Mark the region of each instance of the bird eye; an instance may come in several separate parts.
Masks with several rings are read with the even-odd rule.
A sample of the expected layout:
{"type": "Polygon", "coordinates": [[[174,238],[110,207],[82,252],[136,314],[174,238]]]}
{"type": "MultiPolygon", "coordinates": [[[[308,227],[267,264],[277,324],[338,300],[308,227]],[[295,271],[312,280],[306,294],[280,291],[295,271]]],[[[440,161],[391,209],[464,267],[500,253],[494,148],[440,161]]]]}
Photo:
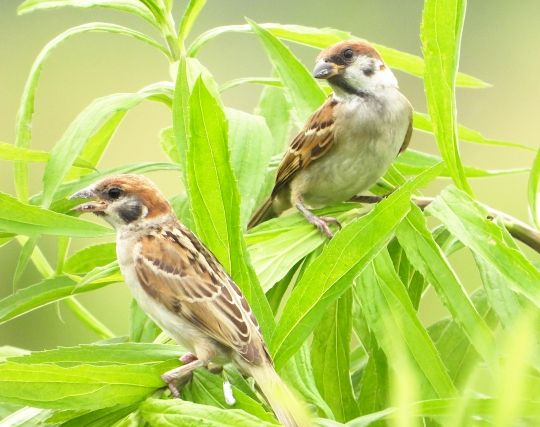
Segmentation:
{"type": "Polygon", "coordinates": [[[353,53],[352,49],[348,48],[349,49],[345,49],[342,54],[344,58],[349,59],[351,59],[353,57],[353,53]]]}
{"type": "Polygon", "coordinates": [[[117,199],[121,196],[123,192],[120,188],[114,187],[112,188],[110,188],[107,193],[110,198],[113,199],[117,199]]]}

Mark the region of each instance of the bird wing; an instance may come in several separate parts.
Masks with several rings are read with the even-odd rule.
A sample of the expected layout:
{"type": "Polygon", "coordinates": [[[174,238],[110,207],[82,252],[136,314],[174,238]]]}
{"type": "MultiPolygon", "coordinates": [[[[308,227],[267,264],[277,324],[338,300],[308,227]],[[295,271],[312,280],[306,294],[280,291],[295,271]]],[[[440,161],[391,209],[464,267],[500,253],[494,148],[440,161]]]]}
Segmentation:
{"type": "Polygon", "coordinates": [[[258,324],[244,296],[211,252],[204,247],[192,233],[179,223],[172,227],[164,228],[157,235],[149,234],[141,237],[134,251],[136,272],[141,285],[148,295],[163,304],[168,310],[190,322],[193,326],[222,345],[233,350],[250,363],[258,364],[267,358],[267,351],[259,331],[258,324]]]}
{"type": "Polygon", "coordinates": [[[325,154],[332,147],[334,140],[334,112],[337,101],[330,97],[310,118],[306,125],[291,143],[278,168],[275,185],[272,194],[274,196],[302,169],[325,154]]]}
{"type": "Polygon", "coordinates": [[[403,142],[400,148],[399,153],[401,153],[406,150],[410,142],[413,130],[413,128],[412,107],[411,110],[411,114],[408,128],[403,142]]]}

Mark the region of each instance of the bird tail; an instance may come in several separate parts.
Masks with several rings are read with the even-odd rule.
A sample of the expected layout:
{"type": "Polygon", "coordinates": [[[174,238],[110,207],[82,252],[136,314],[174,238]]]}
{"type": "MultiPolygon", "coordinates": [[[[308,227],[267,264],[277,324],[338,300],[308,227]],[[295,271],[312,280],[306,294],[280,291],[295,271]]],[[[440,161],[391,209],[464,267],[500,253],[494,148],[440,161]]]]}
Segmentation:
{"type": "Polygon", "coordinates": [[[257,210],[249,222],[247,228],[250,229],[263,222],[269,219],[276,217],[277,215],[273,208],[273,198],[269,197],[257,210]]]}
{"type": "Polygon", "coordinates": [[[259,388],[271,407],[280,423],[286,427],[312,427],[313,423],[310,418],[305,407],[282,380],[271,364],[265,364],[261,366],[250,366],[249,372],[255,380],[259,388]]]}

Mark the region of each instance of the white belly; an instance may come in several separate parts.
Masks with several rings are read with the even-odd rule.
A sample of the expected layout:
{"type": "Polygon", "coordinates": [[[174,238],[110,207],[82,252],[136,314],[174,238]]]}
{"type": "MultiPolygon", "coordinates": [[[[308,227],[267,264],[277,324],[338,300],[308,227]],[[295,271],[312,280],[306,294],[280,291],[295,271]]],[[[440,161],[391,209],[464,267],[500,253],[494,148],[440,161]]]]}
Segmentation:
{"type": "Polygon", "coordinates": [[[195,353],[195,343],[200,335],[200,332],[189,323],[179,316],[166,309],[163,305],[148,295],[139,282],[135,268],[134,261],[134,248],[133,240],[124,238],[117,240],[117,256],[125,281],[133,296],[142,310],[165,332],[179,344],[188,351],[195,353]]]}
{"type": "Polygon", "coordinates": [[[355,195],[367,190],[375,184],[385,173],[398,154],[403,143],[409,126],[411,110],[408,101],[398,91],[394,99],[388,99],[386,107],[382,110],[372,103],[362,100],[348,106],[347,110],[338,113],[341,122],[336,121],[336,128],[341,130],[336,133],[334,145],[321,159],[314,161],[306,170],[299,173],[292,182],[293,192],[300,193],[308,205],[317,207],[348,200],[355,195]]]}

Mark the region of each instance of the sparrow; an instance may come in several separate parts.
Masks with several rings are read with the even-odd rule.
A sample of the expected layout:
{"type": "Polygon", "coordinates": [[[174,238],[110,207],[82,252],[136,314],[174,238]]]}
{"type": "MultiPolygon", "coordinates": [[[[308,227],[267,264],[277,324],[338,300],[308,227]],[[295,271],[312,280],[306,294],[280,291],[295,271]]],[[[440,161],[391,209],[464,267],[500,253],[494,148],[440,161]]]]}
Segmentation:
{"type": "Polygon", "coordinates": [[[271,195],[256,212],[248,224],[248,229],[279,214],[293,206],[312,224],[331,239],[333,234],[328,224],[340,222],[331,217],[317,217],[310,209],[349,200],[372,187],[385,173],[399,153],[407,149],[412,133],[412,107],[408,100],[399,90],[397,80],[375,49],[365,41],[351,40],[338,43],[319,53],[313,73],[314,78],[327,80],[333,92],[322,106],[310,117],[302,130],[291,142],[280,163],[271,195]]]}
{"type": "Polygon", "coordinates": [[[162,378],[175,397],[179,397],[178,384],[186,382],[194,369],[214,364],[234,363],[244,373],[252,376],[281,423],[286,426],[307,426],[311,424],[301,405],[276,372],[256,318],[243,294],[210,250],[205,247],[192,232],[179,222],[166,198],[150,180],[140,175],[119,175],[106,178],[72,195],[72,199],[83,198],[91,200],[76,206],[74,210],[80,212],[91,212],[109,222],[116,230],[117,256],[122,274],[135,299],[149,317],[189,352],[180,359],[185,364],[163,374],[162,378]]]}

